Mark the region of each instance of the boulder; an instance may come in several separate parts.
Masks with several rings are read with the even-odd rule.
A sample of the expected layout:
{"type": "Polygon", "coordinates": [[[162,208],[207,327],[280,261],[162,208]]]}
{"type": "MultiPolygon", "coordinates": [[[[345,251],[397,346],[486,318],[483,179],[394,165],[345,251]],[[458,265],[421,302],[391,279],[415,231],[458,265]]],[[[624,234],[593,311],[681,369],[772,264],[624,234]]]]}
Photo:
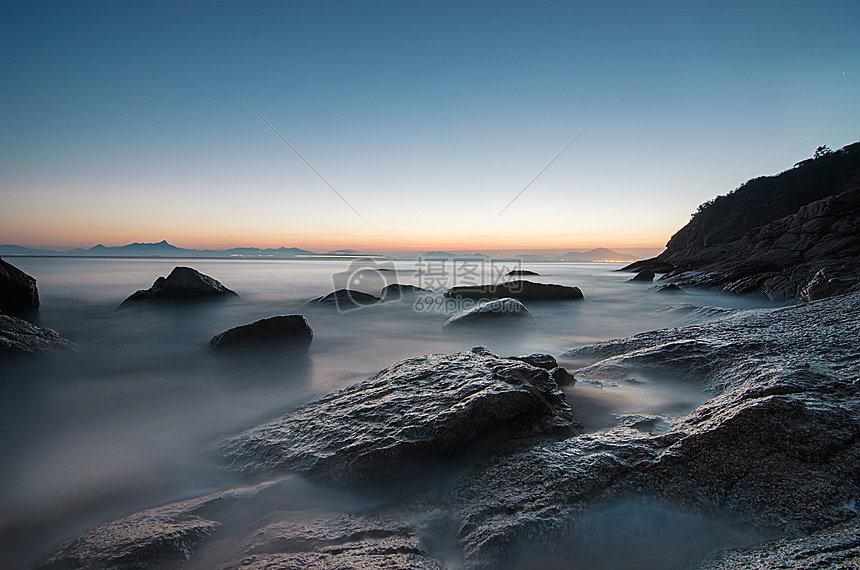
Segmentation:
{"type": "Polygon", "coordinates": [[[655,272],[649,269],[644,269],[636,274],[630,281],[633,282],[652,282],[655,277],[655,272]]]}
{"type": "Polygon", "coordinates": [[[570,409],[562,393],[547,371],[522,362],[493,355],[483,347],[451,355],[431,355],[403,360],[365,380],[301,407],[283,418],[250,430],[226,442],[221,450],[229,469],[247,474],[262,474],[285,471],[300,473],[318,481],[349,484],[397,479],[418,466],[452,456],[479,436],[498,431],[521,437],[556,431],[570,423],[570,409]]]}
{"type": "Polygon", "coordinates": [[[510,277],[519,276],[539,276],[539,273],[529,270],[512,270],[504,275],[510,277]]]}
{"type": "Polygon", "coordinates": [[[677,285],[673,283],[668,283],[670,284],[665,284],[654,287],[653,291],[659,293],[670,294],[674,294],[685,293],[682,288],[677,285]]]}
{"type": "Polygon", "coordinates": [[[139,290],[124,300],[118,308],[122,308],[141,303],[162,302],[184,302],[206,300],[216,300],[238,298],[237,294],[224,286],[218,281],[191,268],[176,266],[167,277],[159,277],[148,290],[139,290]]]}
{"type": "Polygon", "coordinates": [[[529,300],[535,301],[552,300],[580,300],[584,298],[580,289],[576,287],[551,284],[536,283],[525,280],[515,280],[506,283],[490,285],[453,287],[444,292],[446,297],[453,298],[484,300],[490,300],[506,298],[511,298],[522,301],[529,300]]]}
{"type": "Polygon", "coordinates": [[[346,312],[372,306],[382,302],[382,299],[370,294],[355,290],[340,289],[324,296],[314,298],[306,302],[305,305],[336,306],[339,311],[346,312]]]}
{"type": "Polygon", "coordinates": [[[36,280],[19,269],[0,258],[0,313],[22,316],[38,309],[40,304],[36,280]]]}
{"type": "Polygon", "coordinates": [[[394,283],[386,286],[381,291],[380,297],[381,297],[383,301],[397,300],[401,298],[405,295],[411,295],[431,292],[428,290],[414,285],[394,283]]]}
{"type": "Polygon", "coordinates": [[[454,314],[443,323],[443,328],[453,328],[491,323],[520,324],[532,324],[534,320],[531,314],[521,302],[511,298],[502,298],[482,303],[454,314]]]}
{"type": "Polygon", "coordinates": [[[558,367],[558,362],[553,355],[546,353],[533,353],[528,355],[512,356],[508,357],[508,358],[525,362],[536,367],[548,370],[552,370],[558,367]]]}
{"type": "Polygon", "coordinates": [[[299,352],[307,352],[313,338],[313,332],[306,318],[301,315],[277,316],[259,320],[253,323],[232,328],[213,337],[209,343],[208,348],[215,352],[227,352],[257,350],[299,352]]]}
{"type": "Polygon", "coordinates": [[[5,315],[0,315],[0,355],[28,355],[37,354],[55,356],[77,354],[80,350],[78,345],[66,339],[53,330],[35,326],[24,320],[16,317],[5,315]]]}

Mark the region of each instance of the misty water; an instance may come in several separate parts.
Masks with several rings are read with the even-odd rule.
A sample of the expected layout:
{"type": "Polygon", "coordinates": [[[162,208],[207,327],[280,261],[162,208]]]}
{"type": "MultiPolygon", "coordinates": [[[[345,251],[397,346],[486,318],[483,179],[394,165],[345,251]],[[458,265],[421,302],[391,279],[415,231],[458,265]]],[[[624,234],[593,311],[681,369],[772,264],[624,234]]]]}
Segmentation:
{"type": "MultiPolygon", "coordinates": [[[[401,359],[431,353],[451,353],[482,344],[500,356],[546,351],[558,357],[566,350],[589,343],[690,322],[690,313],[677,306],[738,308],[764,306],[767,302],[702,292],[675,295],[654,293],[652,284],[628,283],[631,274],[617,272],[619,263],[527,263],[523,267],[541,273],[530,280],[581,287],[584,301],[527,303],[536,325],[511,332],[445,331],[446,309],[435,295],[422,299],[410,296],[348,312],[338,311],[336,306],[304,306],[306,300],[331,292],[351,264],[343,260],[216,260],[16,258],[9,261],[37,279],[42,303],[36,323],[57,331],[81,346],[82,355],[58,360],[25,360],[5,366],[0,383],[0,554],[11,566],[29,563],[63,541],[98,524],[146,508],[235,486],[237,482],[217,461],[217,447],[224,438],[279,416],[319,396],[359,381],[401,359]],[[273,315],[305,314],[315,334],[306,359],[217,358],[205,349],[210,338],[224,330],[273,315]],[[114,310],[133,291],[146,288],[177,265],[192,266],[240,294],[239,300],[182,306],[145,306],[114,310]]],[[[695,386],[669,383],[603,387],[582,383],[565,390],[579,422],[591,430],[611,426],[619,413],[660,413],[670,416],[686,413],[708,397],[695,386]]],[[[427,286],[414,261],[397,261],[395,271],[373,272],[366,289],[394,282],[427,286]]],[[[325,502],[345,505],[357,499],[346,493],[325,493],[325,502]]],[[[689,530],[689,520],[655,510],[655,521],[670,520],[689,530]]]]}

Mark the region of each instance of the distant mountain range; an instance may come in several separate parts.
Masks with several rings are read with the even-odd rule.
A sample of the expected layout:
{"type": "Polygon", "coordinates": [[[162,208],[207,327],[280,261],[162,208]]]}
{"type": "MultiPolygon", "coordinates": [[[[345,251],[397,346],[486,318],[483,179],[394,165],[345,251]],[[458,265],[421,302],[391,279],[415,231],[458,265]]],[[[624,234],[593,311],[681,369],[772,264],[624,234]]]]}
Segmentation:
{"type": "MultiPolygon", "coordinates": [[[[146,257],[169,258],[256,258],[289,259],[308,257],[356,257],[367,256],[387,258],[392,256],[369,254],[350,249],[337,250],[325,253],[320,253],[293,247],[267,248],[241,247],[222,250],[204,250],[180,248],[165,241],[154,243],[134,243],[121,246],[105,246],[100,244],[90,248],[78,248],[66,251],[30,248],[14,245],[0,245],[0,256],[59,256],[82,257],[146,257]]],[[[569,252],[562,256],[552,258],[536,255],[524,255],[515,256],[525,261],[572,261],[576,262],[613,261],[635,261],[635,257],[603,248],[599,248],[584,252],[569,252]]],[[[458,254],[442,251],[431,251],[419,256],[414,255],[404,256],[399,259],[414,259],[418,257],[429,259],[471,258],[486,259],[491,257],[481,253],[468,254],[458,254]]]]}

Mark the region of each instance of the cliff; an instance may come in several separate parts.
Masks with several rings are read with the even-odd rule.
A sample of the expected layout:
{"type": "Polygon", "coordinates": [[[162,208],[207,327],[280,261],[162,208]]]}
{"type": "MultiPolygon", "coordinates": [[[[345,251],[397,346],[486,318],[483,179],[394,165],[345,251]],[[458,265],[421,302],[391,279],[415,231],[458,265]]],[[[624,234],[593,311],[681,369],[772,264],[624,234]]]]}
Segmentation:
{"type": "Polygon", "coordinates": [[[743,294],[761,293],[775,300],[803,299],[810,300],[860,289],[860,142],[800,163],[792,169],[775,176],[761,177],[749,181],[734,191],[703,204],[687,224],[670,239],[664,252],[655,258],[628,265],[625,270],[636,271],[647,269],[666,274],[661,278],[680,285],[707,287],[743,294]]]}

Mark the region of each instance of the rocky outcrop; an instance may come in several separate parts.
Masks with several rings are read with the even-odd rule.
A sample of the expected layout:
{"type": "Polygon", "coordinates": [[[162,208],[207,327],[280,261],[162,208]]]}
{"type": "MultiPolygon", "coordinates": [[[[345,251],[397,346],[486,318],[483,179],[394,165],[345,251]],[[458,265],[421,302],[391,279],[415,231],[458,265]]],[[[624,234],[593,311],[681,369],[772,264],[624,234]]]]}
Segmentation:
{"type": "Polygon", "coordinates": [[[801,164],[794,169],[775,176],[755,179],[729,194],[702,206],[689,223],[672,237],[663,253],[656,258],[632,264],[625,269],[636,271],[647,269],[666,273],[662,278],[678,284],[712,288],[740,294],[763,294],[774,300],[812,299],[860,290],[860,142],[801,164]]]}
{"type": "Polygon", "coordinates": [[[157,568],[161,570],[173,570],[181,568],[189,559],[196,549],[222,525],[209,519],[210,515],[237,500],[236,493],[228,491],[143,511],[98,527],[66,543],[38,563],[38,570],[65,570],[76,569],[99,570],[135,570],[143,568],[157,568]]]}
{"type": "MultiPolygon", "coordinates": [[[[526,450],[487,459],[481,467],[464,477],[450,499],[461,508],[461,544],[471,567],[498,567],[519,549],[533,544],[565,560],[576,559],[576,552],[565,551],[565,545],[576,544],[585,530],[577,526],[587,512],[625,501],[653,501],[662,508],[720,519],[763,536],[799,537],[855,518],[854,503],[860,491],[860,438],[860,359],[852,345],[860,332],[860,294],[777,310],[745,311],[701,325],[651,332],[570,351],[563,358],[593,363],[576,371],[578,378],[605,383],[694,382],[714,397],[688,414],[675,418],[622,417],[614,427],[555,442],[541,443],[526,450]]],[[[760,547],[773,553],[783,547],[779,542],[760,547]]],[[[845,541],[848,530],[834,530],[845,541]]]]}
{"type": "Polygon", "coordinates": [[[22,316],[38,309],[40,304],[36,280],[19,269],[0,258],[0,313],[22,316]]]}
{"type": "Polygon", "coordinates": [[[306,318],[301,315],[277,316],[259,320],[253,323],[232,328],[212,338],[208,346],[213,352],[282,351],[294,353],[307,351],[313,339],[313,332],[306,318]]]}
{"type": "Polygon", "coordinates": [[[314,298],[306,302],[305,305],[336,306],[339,311],[346,312],[372,306],[382,302],[382,299],[374,295],[355,290],[340,289],[324,296],[314,298]]]}
{"type": "Polygon", "coordinates": [[[534,320],[531,314],[521,302],[511,298],[503,298],[479,304],[456,313],[449,317],[443,325],[445,329],[479,326],[486,324],[525,325],[533,324],[534,320]]]}
{"type": "Polygon", "coordinates": [[[75,354],[80,351],[79,346],[63,337],[54,330],[38,327],[19,318],[0,314],[0,356],[25,355],[40,355],[57,356],[75,354]]]}
{"type": "Polygon", "coordinates": [[[570,409],[557,385],[546,370],[515,360],[494,356],[481,346],[473,350],[450,355],[432,355],[404,360],[363,381],[299,408],[284,418],[251,430],[226,442],[222,449],[224,458],[230,469],[249,474],[261,474],[285,471],[300,473],[319,481],[347,484],[396,479],[417,466],[448,457],[461,450],[477,437],[497,430],[508,431],[515,436],[527,436],[558,430],[570,421],[570,409]]]}
{"type": "Polygon", "coordinates": [[[218,281],[191,268],[176,266],[167,277],[158,277],[151,287],[145,290],[139,290],[124,300],[118,308],[125,308],[136,304],[147,303],[184,302],[206,300],[217,300],[233,298],[237,298],[238,294],[224,286],[218,281]]]}
{"type": "Polygon", "coordinates": [[[490,300],[506,298],[512,298],[520,301],[571,300],[583,300],[583,294],[579,288],[570,286],[536,283],[525,280],[515,280],[508,282],[491,285],[452,287],[445,292],[446,297],[453,298],[483,300],[490,300]]]}
{"type": "Polygon", "coordinates": [[[508,277],[512,277],[519,276],[517,277],[530,276],[539,276],[539,273],[529,270],[512,270],[504,275],[508,277]]]}
{"type": "Polygon", "coordinates": [[[653,281],[655,277],[655,272],[649,269],[645,269],[639,272],[629,281],[634,282],[647,282],[649,283],[653,281]]]}

